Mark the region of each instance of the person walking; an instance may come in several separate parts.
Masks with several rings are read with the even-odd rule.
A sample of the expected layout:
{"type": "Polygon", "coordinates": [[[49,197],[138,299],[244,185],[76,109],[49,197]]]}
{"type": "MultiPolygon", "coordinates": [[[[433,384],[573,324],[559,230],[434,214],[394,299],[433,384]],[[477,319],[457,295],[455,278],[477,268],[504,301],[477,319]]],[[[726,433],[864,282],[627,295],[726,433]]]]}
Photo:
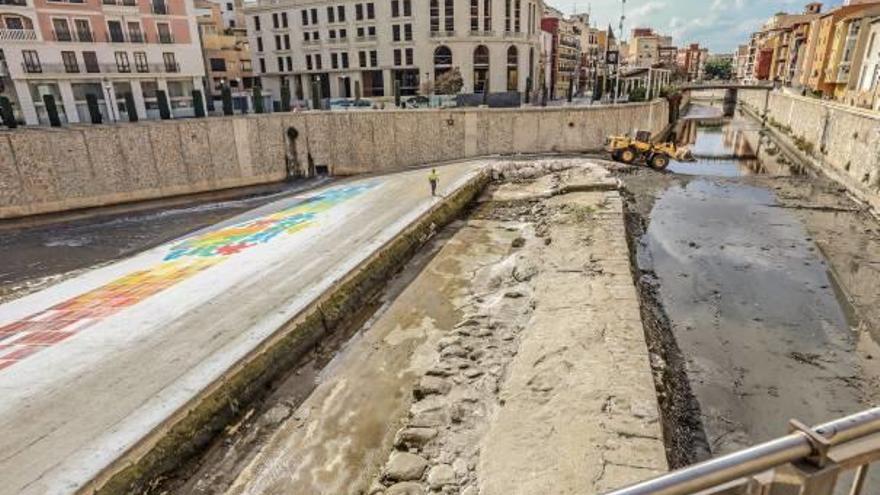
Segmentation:
{"type": "Polygon", "coordinates": [[[429,175],[428,179],[430,184],[432,197],[436,195],[436,191],[439,180],[439,176],[437,173],[436,169],[432,169],[431,173],[429,175]]]}

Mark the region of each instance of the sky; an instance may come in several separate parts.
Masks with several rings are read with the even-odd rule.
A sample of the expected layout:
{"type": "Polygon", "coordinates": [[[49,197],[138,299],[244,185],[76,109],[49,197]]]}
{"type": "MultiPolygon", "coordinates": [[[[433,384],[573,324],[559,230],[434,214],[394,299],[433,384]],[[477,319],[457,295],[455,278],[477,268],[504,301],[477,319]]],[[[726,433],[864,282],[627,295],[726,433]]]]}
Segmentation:
{"type": "MultiPolygon", "coordinates": [[[[752,32],[756,30],[774,14],[778,12],[799,13],[810,0],[626,0],[627,20],[625,26],[627,33],[634,27],[652,27],[664,34],[671,35],[678,46],[691,42],[699,42],[715,53],[732,53],[739,44],[743,44],[752,32]]],[[[612,23],[616,33],[621,11],[621,0],[546,0],[544,1],[569,15],[575,9],[582,13],[591,6],[594,19],[603,28],[612,23]]],[[[843,0],[825,0],[823,10],[842,4],[843,0]]]]}

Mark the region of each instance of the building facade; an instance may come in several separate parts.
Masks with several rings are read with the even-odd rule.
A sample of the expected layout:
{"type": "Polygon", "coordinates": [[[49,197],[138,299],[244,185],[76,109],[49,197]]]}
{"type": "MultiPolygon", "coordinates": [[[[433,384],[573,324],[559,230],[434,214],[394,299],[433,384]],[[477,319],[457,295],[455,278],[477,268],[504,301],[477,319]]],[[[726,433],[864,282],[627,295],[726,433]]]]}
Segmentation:
{"type": "Polygon", "coordinates": [[[688,81],[699,81],[703,79],[705,74],[705,64],[709,55],[708,49],[700,47],[699,43],[693,43],[684,48],[680,48],[678,52],[678,59],[677,64],[684,72],[688,81]]]}
{"type": "Polygon", "coordinates": [[[402,96],[428,92],[437,78],[454,69],[461,73],[464,93],[517,91],[525,93],[528,79],[537,80],[540,52],[540,23],[543,4],[538,0],[260,0],[244,9],[255,75],[259,76],[263,89],[274,99],[279,99],[282,85],[289,85],[293,98],[310,100],[313,89],[323,97],[393,97],[395,85],[399,85],[402,96]]]}
{"type": "Polygon", "coordinates": [[[75,123],[88,121],[86,95],[96,96],[105,122],[128,120],[124,96],[130,92],[139,118],[159,118],[157,91],[166,91],[172,110],[172,116],[193,116],[193,89],[202,90],[204,67],[192,0],[5,0],[0,5],[0,94],[11,101],[17,118],[29,125],[48,124],[45,95],[54,96],[62,122],[75,123]]]}
{"type": "Polygon", "coordinates": [[[200,13],[198,21],[206,73],[205,84],[207,99],[217,109],[221,104],[221,95],[224,87],[228,87],[233,98],[234,109],[248,111],[250,99],[255,81],[248,38],[240,3],[226,2],[222,0],[197,0],[196,6],[200,13]]]}
{"type": "Polygon", "coordinates": [[[550,59],[551,81],[549,88],[550,99],[555,99],[567,97],[569,90],[576,94],[579,77],[581,58],[581,43],[579,22],[574,19],[568,19],[561,16],[554,15],[544,17],[541,23],[541,28],[552,35],[553,39],[550,59]]]}

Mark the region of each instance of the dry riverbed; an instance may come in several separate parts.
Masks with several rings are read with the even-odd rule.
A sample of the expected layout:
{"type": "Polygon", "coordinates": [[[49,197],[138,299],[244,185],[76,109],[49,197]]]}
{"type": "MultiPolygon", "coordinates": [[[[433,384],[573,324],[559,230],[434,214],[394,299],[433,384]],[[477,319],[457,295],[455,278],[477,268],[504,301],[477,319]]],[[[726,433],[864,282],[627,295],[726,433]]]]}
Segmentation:
{"type": "Polygon", "coordinates": [[[496,163],[495,180],[468,217],[441,231],[390,285],[379,308],[348,342],[318,350],[316,357],[226,435],[191,472],[195,475],[159,483],[156,488],[176,493],[284,494],[413,494],[432,493],[500,495],[540,493],[552,482],[555,493],[596,493],[660,474],[667,467],[654,383],[624,233],[623,204],[615,180],[602,167],[585,160],[549,159],[496,163]]]}

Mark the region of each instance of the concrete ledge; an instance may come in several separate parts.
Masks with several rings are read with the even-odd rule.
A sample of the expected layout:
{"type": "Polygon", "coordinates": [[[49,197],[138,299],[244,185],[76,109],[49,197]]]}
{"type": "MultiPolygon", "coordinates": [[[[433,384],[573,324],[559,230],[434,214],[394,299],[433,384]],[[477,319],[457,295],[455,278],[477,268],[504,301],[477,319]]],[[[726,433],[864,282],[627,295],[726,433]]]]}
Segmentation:
{"type": "Polygon", "coordinates": [[[215,435],[242,413],[245,405],[264,394],[273,381],[292,368],[317,342],[347,323],[348,319],[369,301],[400,266],[407,261],[433,233],[436,228],[453,220],[482,190],[489,181],[488,173],[480,173],[452,195],[436,205],[392,240],[373,254],[295,318],[277,330],[275,335],[200,394],[85,487],[78,493],[122,494],[140,491],[149,480],[173,469],[205,447],[215,435]]]}

